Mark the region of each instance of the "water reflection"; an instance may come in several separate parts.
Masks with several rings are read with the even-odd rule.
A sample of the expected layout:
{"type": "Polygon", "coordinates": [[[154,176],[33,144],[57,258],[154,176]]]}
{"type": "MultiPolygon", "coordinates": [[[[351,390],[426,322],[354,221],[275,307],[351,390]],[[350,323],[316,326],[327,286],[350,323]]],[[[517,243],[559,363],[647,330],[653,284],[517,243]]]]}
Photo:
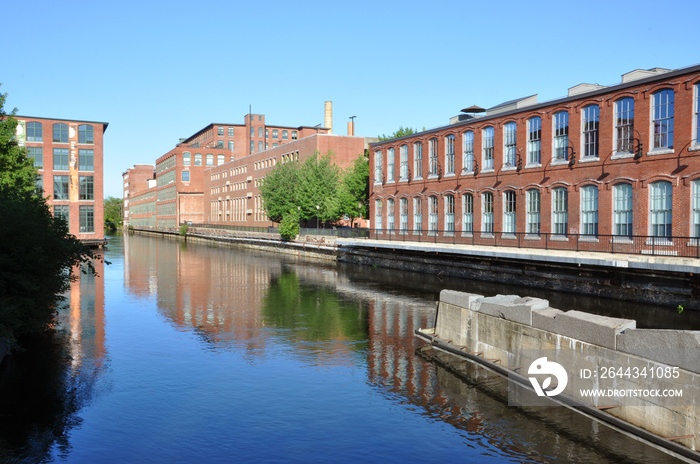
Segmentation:
{"type": "Polygon", "coordinates": [[[64,456],[70,453],[71,445],[69,438],[71,430],[81,424],[80,410],[90,401],[97,379],[106,364],[104,309],[104,265],[100,260],[93,263],[98,275],[85,274],[75,269],[76,280],[72,282],[59,311],[55,331],[32,340],[25,340],[26,351],[17,352],[4,363],[0,378],[0,462],[24,462],[31,463],[52,461],[54,455],[64,456]]]}

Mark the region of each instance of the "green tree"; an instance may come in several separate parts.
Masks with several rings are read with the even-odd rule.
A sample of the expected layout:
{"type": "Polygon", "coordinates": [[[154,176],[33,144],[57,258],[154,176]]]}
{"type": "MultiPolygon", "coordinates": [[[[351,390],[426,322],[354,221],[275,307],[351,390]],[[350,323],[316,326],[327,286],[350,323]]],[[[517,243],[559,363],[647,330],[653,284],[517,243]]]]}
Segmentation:
{"type": "Polygon", "coordinates": [[[280,223],[285,214],[292,210],[297,210],[298,205],[297,194],[297,182],[299,174],[299,162],[288,162],[281,164],[277,164],[264,178],[260,187],[261,194],[264,207],[269,219],[274,222],[280,223]]]}
{"type": "Polygon", "coordinates": [[[300,230],[299,223],[299,214],[297,210],[291,210],[283,216],[282,220],[279,225],[279,232],[282,238],[289,240],[292,240],[298,236],[300,230]]]}
{"type": "Polygon", "coordinates": [[[5,113],[4,106],[6,100],[7,94],[0,94],[0,188],[28,192],[34,192],[36,188],[36,182],[38,173],[33,164],[33,160],[29,159],[26,155],[26,150],[22,147],[20,147],[15,139],[17,122],[13,117],[17,110],[15,109],[9,114],[5,113]]]}
{"type": "Polygon", "coordinates": [[[388,135],[384,134],[378,136],[380,142],[381,141],[388,140],[402,137],[414,134],[418,131],[417,130],[409,127],[403,128],[405,127],[400,126],[399,129],[392,134],[388,135]]]}
{"type": "Polygon", "coordinates": [[[79,265],[94,273],[91,260],[95,257],[70,233],[64,220],[54,218],[45,199],[35,192],[36,173],[32,163],[14,138],[18,121],[4,112],[5,95],[0,95],[0,215],[3,219],[0,223],[0,337],[6,337],[14,341],[19,337],[36,334],[48,328],[53,319],[57,304],[62,298],[61,294],[68,288],[71,278],[70,270],[79,265]]]}
{"type": "Polygon", "coordinates": [[[110,196],[104,199],[104,227],[114,230],[122,225],[123,211],[123,202],[121,199],[110,196]]]}
{"type": "Polygon", "coordinates": [[[341,200],[341,212],[349,217],[352,225],[356,218],[368,218],[369,192],[369,160],[366,153],[356,158],[352,165],[347,168],[343,174],[341,190],[340,196],[341,200]]]}
{"type": "Polygon", "coordinates": [[[326,155],[316,153],[305,161],[299,171],[297,186],[297,196],[301,219],[308,220],[315,218],[324,222],[330,222],[338,220],[341,216],[341,205],[339,193],[340,168],[332,162],[333,153],[329,151],[326,155]]]}

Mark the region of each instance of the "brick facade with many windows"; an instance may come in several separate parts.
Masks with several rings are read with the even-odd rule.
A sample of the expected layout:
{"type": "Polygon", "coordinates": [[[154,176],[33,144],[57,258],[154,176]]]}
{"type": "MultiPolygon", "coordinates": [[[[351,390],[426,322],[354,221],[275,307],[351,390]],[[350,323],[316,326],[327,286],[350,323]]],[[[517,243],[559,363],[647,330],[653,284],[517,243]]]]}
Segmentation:
{"type": "Polygon", "coordinates": [[[103,185],[103,136],[109,123],[100,122],[21,116],[13,116],[18,122],[16,137],[20,146],[26,147],[28,157],[32,158],[40,174],[36,186],[42,189],[54,216],[66,217],[69,227],[69,232],[81,240],[98,243],[104,240],[103,185]]]}
{"type": "Polygon", "coordinates": [[[623,75],[622,83],[608,87],[584,84],[570,88],[568,97],[537,104],[535,96],[508,102],[480,114],[476,112],[455,117],[448,126],[370,145],[371,220],[377,238],[393,238],[387,233],[403,234],[407,240],[430,240],[466,243],[493,243],[540,247],[546,241],[582,249],[581,243],[629,243],[634,236],[645,236],[645,243],[662,246],[673,237],[700,237],[700,65],[672,71],[663,69],[637,70],[623,75]]]}

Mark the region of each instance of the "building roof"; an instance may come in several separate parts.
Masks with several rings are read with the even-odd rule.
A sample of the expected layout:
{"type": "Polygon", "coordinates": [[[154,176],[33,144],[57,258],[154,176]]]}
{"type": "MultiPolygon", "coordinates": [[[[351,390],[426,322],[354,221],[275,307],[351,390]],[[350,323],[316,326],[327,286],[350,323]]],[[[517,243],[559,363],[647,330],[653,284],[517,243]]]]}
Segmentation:
{"type": "Polygon", "coordinates": [[[103,132],[105,132],[109,123],[105,122],[85,120],[80,120],[64,118],[40,117],[36,116],[18,115],[8,115],[16,119],[20,118],[33,119],[52,120],[63,121],[84,123],[99,124],[103,124],[103,132]]]}

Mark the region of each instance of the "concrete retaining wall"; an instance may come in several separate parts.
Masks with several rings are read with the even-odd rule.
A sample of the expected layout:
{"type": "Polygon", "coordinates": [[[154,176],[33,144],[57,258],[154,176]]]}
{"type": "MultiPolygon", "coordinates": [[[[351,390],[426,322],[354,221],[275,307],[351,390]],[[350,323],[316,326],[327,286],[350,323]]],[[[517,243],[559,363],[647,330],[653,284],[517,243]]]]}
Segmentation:
{"type": "MultiPolygon", "coordinates": [[[[665,437],[695,436],[700,430],[697,394],[700,390],[700,331],[637,329],[635,320],[613,318],[574,311],[565,312],[550,307],[547,300],[509,295],[497,295],[493,297],[443,290],[441,294],[435,331],[436,336],[470,352],[479,353],[527,376],[529,366],[542,355],[562,365],[567,371],[569,381],[563,393],[596,407],[618,406],[607,410],[612,415],[665,437]],[[637,390],[641,389],[680,390],[684,396],[675,398],[643,396],[631,398],[586,398],[579,392],[583,389],[637,390]],[[650,378],[651,369],[657,372],[678,372],[668,376],[650,378]],[[634,372],[647,372],[646,378],[634,378],[634,372]],[[584,379],[583,370],[597,374],[584,379]],[[609,375],[601,378],[604,370],[609,375]],[[610,377],[611,368],[616,374],[610,377]]],[[[677,442],[694,449],[700,445],[700,437],[679,439],[677,442]]]]}

